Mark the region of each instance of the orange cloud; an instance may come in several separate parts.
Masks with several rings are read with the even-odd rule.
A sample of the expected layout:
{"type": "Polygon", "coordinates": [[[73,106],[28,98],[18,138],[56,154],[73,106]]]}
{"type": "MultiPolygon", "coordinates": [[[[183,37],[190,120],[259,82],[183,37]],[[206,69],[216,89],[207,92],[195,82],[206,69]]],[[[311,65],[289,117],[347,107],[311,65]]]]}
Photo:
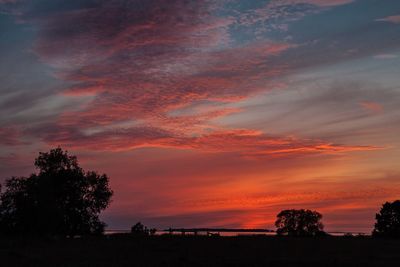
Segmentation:
{"type": "Polygon", "coordinates": [[[378,103],[374,102],[366,101],[360,103],[360,106],[366,110],[367,111],[375,113],[380,113],[384,111],[383,106],[378,103]]]}

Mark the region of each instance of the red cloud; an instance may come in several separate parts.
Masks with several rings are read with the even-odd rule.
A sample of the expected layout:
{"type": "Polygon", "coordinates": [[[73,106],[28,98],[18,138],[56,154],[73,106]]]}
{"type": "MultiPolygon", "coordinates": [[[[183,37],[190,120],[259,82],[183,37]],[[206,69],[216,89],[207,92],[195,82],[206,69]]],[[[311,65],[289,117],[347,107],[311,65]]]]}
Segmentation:
{"type": "Polygon", "coordinates": [[[268,58],[288,49],[290,46],[286,44],[276,44],[267,42],[241,48],[230,49],[190,56],[182,61],[177,55],[167,61],[169,66],[164,66],[153,67],[152,61],[156,61],[160,59],[137,58],[138,62],[143,60],[143,64],[140,69],[130,66],[130,61],[117,61],[95,66],[87,66],[69,76],[73,81],[83,81],[65,92],[69,95],[90,94],[97,94],[96,98],[86,110],[70,114],[64,114],[61,118],[61,122],[69,124],[82,122],[81,127],[97,125],[107,125],[119,120],[141,119],[154,121],[163,118],[161,122],[164,126],[167,121],[171,121],[166,114],[175,109],[187,106],[196,101],[205,100],[220,102],[226,102],[239,101],[262,90],[270,83],[268,79],[276,76],[284,71],[284,66],[272,68],[268,65],[268,58]],[[192,73],[180,72],[179,65],[186,64],[186,60],[194,63],[192,73]],[[164,67],[170,68],[166,74],[164,67]],[[128,73],[120,73],[122,68],[128,73]],[[178,67],[176,71],[171,68],[178,67]]]}
{"type": "MultiPolygon", "coordinates": [[[[33,131],[45,141],[54,144],[98,150],[125,150],[140,147],[170,147],[182,149],[193,149],[209,152],[233,152],[248,156],[280,154],[327,153],[374,149],[370,147],[350,147],[313,140],[297,140],[289,138],[268,136],[263,133],[249,129],[224,129],[212,120],[239,110],[225,106],[229,103],[237,102],[274,86],[272,80],[287,71],[287,64],[276,62],[275,58],[294,45],[261,40],[255,43],[232,46],[229,34],[229,28],[233,22],[233,18],[219,18],[213,15],[215,6],[206,1],[186,1],[180,0],[160,1],[127,4],[123,1],[99,1],[96,7],[65,12],[48,17],[36,19],[40,24],[39,40],[36,45],[36,51],[41,59],[57,69],[59,77],[74,84],[62,93],[67,96],[93,95],[93,100],[83,109],[62,114],[57,122],[33,131]],[[175,116],[170,114],[178,109],[189,108],[195,103],[201,101],[222,105],[212,111],[188,115],[175,116]]],[[[309,3],[322,6],[322,1],[292,1],[292,3],[309,3]]],[[[329,5],[340,4],[346,1],[329,1],[329,5]]],[[[283,0],[274,4],[286,4],[283,0]]]]}
{"type": "Polygon", "coordinates": [[[269,136],[259,131],[243,129],[221,130],[213,130],[209,133],[204,132],[196,136],[191,136],[191,133],[186,132],[181,127],[175,130],[141,126],[126,128],[118,128],[96,132],[83,133],[74,127],[61,127],[52,132],[45,128],[40,132],[39,130],[29,129],[37,132],[42,138],[55,145],[61,145],[70,147],[83,148],[91,150],[116,151],[121,151],[144,147],[160,147],[182,149],[190,149],[212,153],[238,153],[247,157],[260,157],[280,155],[317,154],[329,154],[356,151],[366,151],[379,149],[378,147],[368,146],[349,146],[329,143],[317,140],[305,140],[286,137],[269,136]]]}

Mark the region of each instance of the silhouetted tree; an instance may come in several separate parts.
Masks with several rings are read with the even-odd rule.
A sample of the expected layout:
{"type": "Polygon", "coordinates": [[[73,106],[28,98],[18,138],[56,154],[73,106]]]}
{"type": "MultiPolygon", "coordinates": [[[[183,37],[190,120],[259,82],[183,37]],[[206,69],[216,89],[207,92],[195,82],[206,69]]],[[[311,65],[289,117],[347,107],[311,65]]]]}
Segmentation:
{"type": "Polygon", "coordinates": [[[140,222],[137,223],[131,227],[131,234],[138,236],[142,236],[155,235],[155,234],[157,230],[154,228],[149,229],[140,222]]]}
{"type": "Polygon", "coordinates": [[[35,235],[53,235],[70,236],[103,233],[105,224],[99,220],[99,213],[109,205],[113,193],[109,186],[109,178],[104,174],[100,175],[93,171],[86,172],[79,166],[76,156],[71,156],[60,148],[56,148],[47,153],[40,152],[35,161],[35,166],[38,170],[38,174],[32,174],[28,177],[13,177],[5,182],[5,191],[0,196],[0,231],[10,234],[35,235]]]}
{"type": "Polygon", "coordinates": [[[149,234],[153,236],[154,235],[156,234],[157,230],[156,228],[150,228],[149,230],[149,234]]]}
{"type": "Polygon", "coordinates": [[[315,211],[301,209],[299,210],[292,209],[290,210],[284,210],[279,213],[276,220],[275,225],[277,228],[277,235],[300,236],[309,236],[324,235],[323,228],[323,224],[321,223],[322,215],[315,211]]]}
{"type": "Polygon", "coordinates": [[[393,237],[400,238],[400,200],[397,200],[391,203],[389,202],[384,203],[380,211],[376,216],[376,220],[375,227],[373,231],[373,236],[388,237],[393,237]]]}

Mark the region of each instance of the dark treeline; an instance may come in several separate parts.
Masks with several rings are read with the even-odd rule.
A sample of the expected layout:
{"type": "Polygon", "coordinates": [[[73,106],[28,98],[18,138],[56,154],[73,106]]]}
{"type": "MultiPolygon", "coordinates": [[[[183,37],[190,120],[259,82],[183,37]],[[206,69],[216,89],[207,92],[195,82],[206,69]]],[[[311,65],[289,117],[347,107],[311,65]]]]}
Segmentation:
{"type": "MultiPolygon", "coordinates": [[[[104,234],[105,224],[99,220],[99,215],[110,203],[113,192],[109,185],[109,177],[105,174],[99,174],[93,171],[85,171],[79,166],[77,158],[68,154],[60,148],[56,148],[44,153],[40,152],[34,163],[38,172],[27,177],[12,177],[6,180],[0,194],[0,234],[5,235],[32,236],[52,236],[69,237],[104,234]]],[[[282,236],[308,237],[317,236],[327,236],[322,221],[322,216],[319,212],[305,209],[289,209],[279,212],[275,223],[277,235],[282,236]]],[[[376,237],[400,237],[400,200],[392,202],[386,202],[376,216],[376,221],[372,235],[376,237]]],[[[135,236],[150,236],[156,233],[156,228],[148,228],[139,222],[131,227],[131,234],[135,236]]],[[[203,228],[194,228],[192,229],[173,229],[180,232],[200,232],[203,228]]],[[[213,229],[204,228],[205,232],[213,229]]]]}

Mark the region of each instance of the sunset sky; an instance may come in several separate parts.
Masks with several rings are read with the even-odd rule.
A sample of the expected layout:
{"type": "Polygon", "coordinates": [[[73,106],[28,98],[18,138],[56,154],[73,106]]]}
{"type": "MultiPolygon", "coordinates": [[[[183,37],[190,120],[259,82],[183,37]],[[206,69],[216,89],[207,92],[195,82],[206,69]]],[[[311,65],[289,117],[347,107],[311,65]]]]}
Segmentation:
{"type": "Polygon", "coordinates": [[[396,0],[65,0],[0,0],[0,182],[14,175],[28,175],[34,171],[33,162],[38,153],[59,146],[77,156],[83,168],[109,174],[114,194],[112,205],[101,216],[111,229],[126,229],[138,221],[153,227],[214,227],[273,228],[276,215],[281,209],[294,208],[316,209],[324,215],[323,221],[328,231],[371,232],[375,215],[383,202],[400,199],[400,1],[396,0]]]}

